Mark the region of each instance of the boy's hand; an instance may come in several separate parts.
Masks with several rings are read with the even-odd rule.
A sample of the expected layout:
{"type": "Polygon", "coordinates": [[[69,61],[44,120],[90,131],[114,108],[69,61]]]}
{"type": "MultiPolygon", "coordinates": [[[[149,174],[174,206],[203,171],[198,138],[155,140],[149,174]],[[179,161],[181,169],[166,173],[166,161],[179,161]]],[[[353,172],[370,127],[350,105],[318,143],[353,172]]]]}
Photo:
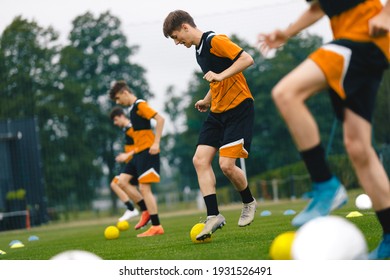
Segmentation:
{"type": "Polygon", "coordinates": [[[159,151],[159,144],[157,143],[153,143],[149,150],[149,152],[151,155],[155,155],[159,153],[160,149],[159,151]]]}
{"type": "Polygon", "coordinates": [[[217,74],[211,71],[208,71],[203,77],[203,79],[207,80],[209,82],[219,82],[223,80],[220,74],[217,74]]]}
{"type": "Polygon", "coordinates": [[[195,103],[195,107],[198,111],[202,112],[206,112],[210,106],[210,103],[206,101],[203,99],[201,100],[200,100],[195,103]]]}

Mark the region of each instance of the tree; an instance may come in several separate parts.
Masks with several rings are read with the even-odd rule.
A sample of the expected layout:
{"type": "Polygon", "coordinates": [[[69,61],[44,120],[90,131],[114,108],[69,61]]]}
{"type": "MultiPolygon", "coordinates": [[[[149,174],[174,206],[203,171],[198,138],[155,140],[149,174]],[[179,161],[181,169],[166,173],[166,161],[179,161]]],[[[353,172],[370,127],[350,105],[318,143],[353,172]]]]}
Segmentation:
{"type": "Polygon", "coordinates": [[[107,11],[96,18],[88,12],[78,17],[73,22],[73,27],[69,36],[70,43],[62,49],[60,62],[63,87],[62,91],[64,107],[69,108],[65,124],[69,132],[64,149],[66,151],[67,171],[73,175],[66,178],[71,182],[71,191],[76,196],[78,201],[88,205],[92,198],[103,174],[104,169],[108,170],[109,177],[113,177],[115,172],[114,147],[123,137],[114,127],[108,117],[113,103],[108,99],[108,90],[113,81],[121,79],[126,80],[139,97],[148,98],[152,96],[144,76],[145,71],[141,66],[131,63],[130,57],[137,51],[137,47],[127,47],[127,40],[122,31],[120,20],[107,11]]]}
{"type": "Polygon", "coordinates": [[[108,97],[108,90],[113,80],[126,79],[139,97],[148,98],[152,96],[144,76],[145,70],[140,66],[131,62],[130,57],[136,53],[138,46],[129,47],[121,29],[121,22],[107,11],[95,18],[90,12],[76,18],[73,22],[73,28],[69,36],[69,44],[61,47],[57,41],[58,35],[51,27],[44,29],[33,21],[28,21],[18,17],[6,28],[0,39],[0,118],[14,118],[37,117],[39,121],[44,173],[49,206],[64,205],[68,208],[89,208],[97,187],[101,184],[101,179],[109,173],[110,178],[114,175],[114,155],[116,144],[121,143],[122,135],[113,127],[108,115],[113,104],[108,97]]]}
{"type": "Polygon", "coordinates": [[[1,37],[0,56],[0,73],[1,77],[0,86],[0,118],[8,118],[12,119],[37,117],[38,121],[40,141],[41,141],[43,166],[45,186],[50,197],[50,186],[62,181],[61,178],[55,176],[56,172],[61,165],[57,164],[61,154],[58,145],[67,134],[62,121],[63,115],[62,110],[57,107],[59,101],[60,85],[58,81],[59,70],[58,63],[58,55],[59,47],[57,42],[58,34],[50,27],[46,29],[42,28],[34,21],[28,21],[18,15],[4,31],[1,37]]]}
{"type": "Polygon", "coordinates": [[[51,27],[45,29],[41,27],[34,21],[27,21],[19,16],[15,18],[11,24],[5,29],[1,37],[0,46],[0,73],[1,77],[0,90],[1,94],[0,113],[0,117],[5,118],[22,118],[40,116],[41,110],[45,110],[47,104],[51,102],[48,92],[56,89],[55,81],[57,70],[55,61],[57,53],[57,46],[55,45],[58,35],[51,27]]]}

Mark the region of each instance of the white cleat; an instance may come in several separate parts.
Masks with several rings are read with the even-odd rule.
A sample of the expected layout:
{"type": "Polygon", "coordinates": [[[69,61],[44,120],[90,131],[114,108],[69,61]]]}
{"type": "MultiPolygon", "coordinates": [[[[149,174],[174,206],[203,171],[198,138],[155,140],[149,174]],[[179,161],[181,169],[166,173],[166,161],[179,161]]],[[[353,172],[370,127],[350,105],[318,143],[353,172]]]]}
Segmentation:
{"type": "Polygon", "coordinates": [[[139,211],[136,209],[132,210],[134,211],[126,210],[125,213],[117,220],[122,221],[128,220],[139,215],[139,211]]]}
{"type": "Polygon", "coordinates": [[[196,237],[197,240],[203,240],[211,236],[211,234],[215,232],[218,229],[222,228],[226,223],[225,217],[220,214],[216,215],[218,216],[208,216],[203,229],[196,237]]]}
{"type": "Polygon", "coordinates": [[[241,215],[238,222],[238,226],[243,227],[251,224],[254,219],[256,210],[257,203],[255,199],[253,199],[255,200],[249,203],[243,204],[241,215]]]}

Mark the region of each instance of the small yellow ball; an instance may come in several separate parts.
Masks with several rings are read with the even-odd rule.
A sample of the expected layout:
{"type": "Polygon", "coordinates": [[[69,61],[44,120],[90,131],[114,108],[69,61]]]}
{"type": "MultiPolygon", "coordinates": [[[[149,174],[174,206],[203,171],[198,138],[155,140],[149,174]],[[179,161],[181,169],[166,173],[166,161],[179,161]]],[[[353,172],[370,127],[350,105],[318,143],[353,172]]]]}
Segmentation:
{"type": "Polygon", "coordinates": [[[109,240],[115,239],[119,238],[120,233],[118,228],[114,226],[109,226],[105,229],[104,234],[105,238],[109,240]]]}
{"type": "Polygon", "coordinates": [[[124,231],[129,229],[130,225],[129,225],[128,221],[124,220],[125,221],[118,221],[116,227],[117,225],[117,227],[120,231],[124,231]]]}
{"type": "Polygon", "coordinates": [[[291,260],[292,258],[291,250],[292,246],[295,236],[295,232],[293,231],[289,231],[279,235],[275,238],[271,244],[269,253],[271,258],[274,260],[291,260]]]}
{"type": "Polygon", "coordinates": [[[203,240],[196,240],[196,236],[202,231],[205,225],[204,223],[196,223],[192,228],[190,232],[190,237],[192,242],[195,243],[206,243],[211,242],[211,235],[210,237],[203,240]]]}

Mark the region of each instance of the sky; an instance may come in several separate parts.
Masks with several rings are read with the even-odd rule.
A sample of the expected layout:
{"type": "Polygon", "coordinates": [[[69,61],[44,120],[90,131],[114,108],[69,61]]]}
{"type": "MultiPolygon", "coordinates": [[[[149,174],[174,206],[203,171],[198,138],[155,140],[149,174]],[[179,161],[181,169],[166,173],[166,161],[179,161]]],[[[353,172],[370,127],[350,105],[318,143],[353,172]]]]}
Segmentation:
{"type": "MultiPolygon", "coordinates": [[[[173,0],[61,0],[0,0],[0,34],[10,24],[15,17],[20,15],[25,19],[36,21],[40,26],[45,28],[52,26],[60,35],[61,42],[66,43],[68,35],[72,28],[72,21],[78,16],[90,11],[96,17],[107,11],[121,20],[123,31],[127,38],[130,46],[139,45],[139,51],[131,57],[131,61],[140,65],[146,69],[146,78],[155,97],[148,101],[152,107],[161,112],[165,101],[164,97],[167,87],[173,85],[178,93],[185,91],[194,71],[200,69],[196,62],[194,47],[188,49],[182,45],[176,46],[172,39],[165,38],[162,32],[162,24],[169,12],[178,9],[186,10],[192,15],[199,29],[203,31],[210,30],[230,36],[234,34],[255,46],[257,34],[261,32],[269,32],[277,28],[283,28],[294,21],[308,6],[305,0],[239,0],[173,0]]],[[[310,28],[308,32],[322,36],[326,42],[332,39],[328,20],[324,18],[310,28]]]]}

